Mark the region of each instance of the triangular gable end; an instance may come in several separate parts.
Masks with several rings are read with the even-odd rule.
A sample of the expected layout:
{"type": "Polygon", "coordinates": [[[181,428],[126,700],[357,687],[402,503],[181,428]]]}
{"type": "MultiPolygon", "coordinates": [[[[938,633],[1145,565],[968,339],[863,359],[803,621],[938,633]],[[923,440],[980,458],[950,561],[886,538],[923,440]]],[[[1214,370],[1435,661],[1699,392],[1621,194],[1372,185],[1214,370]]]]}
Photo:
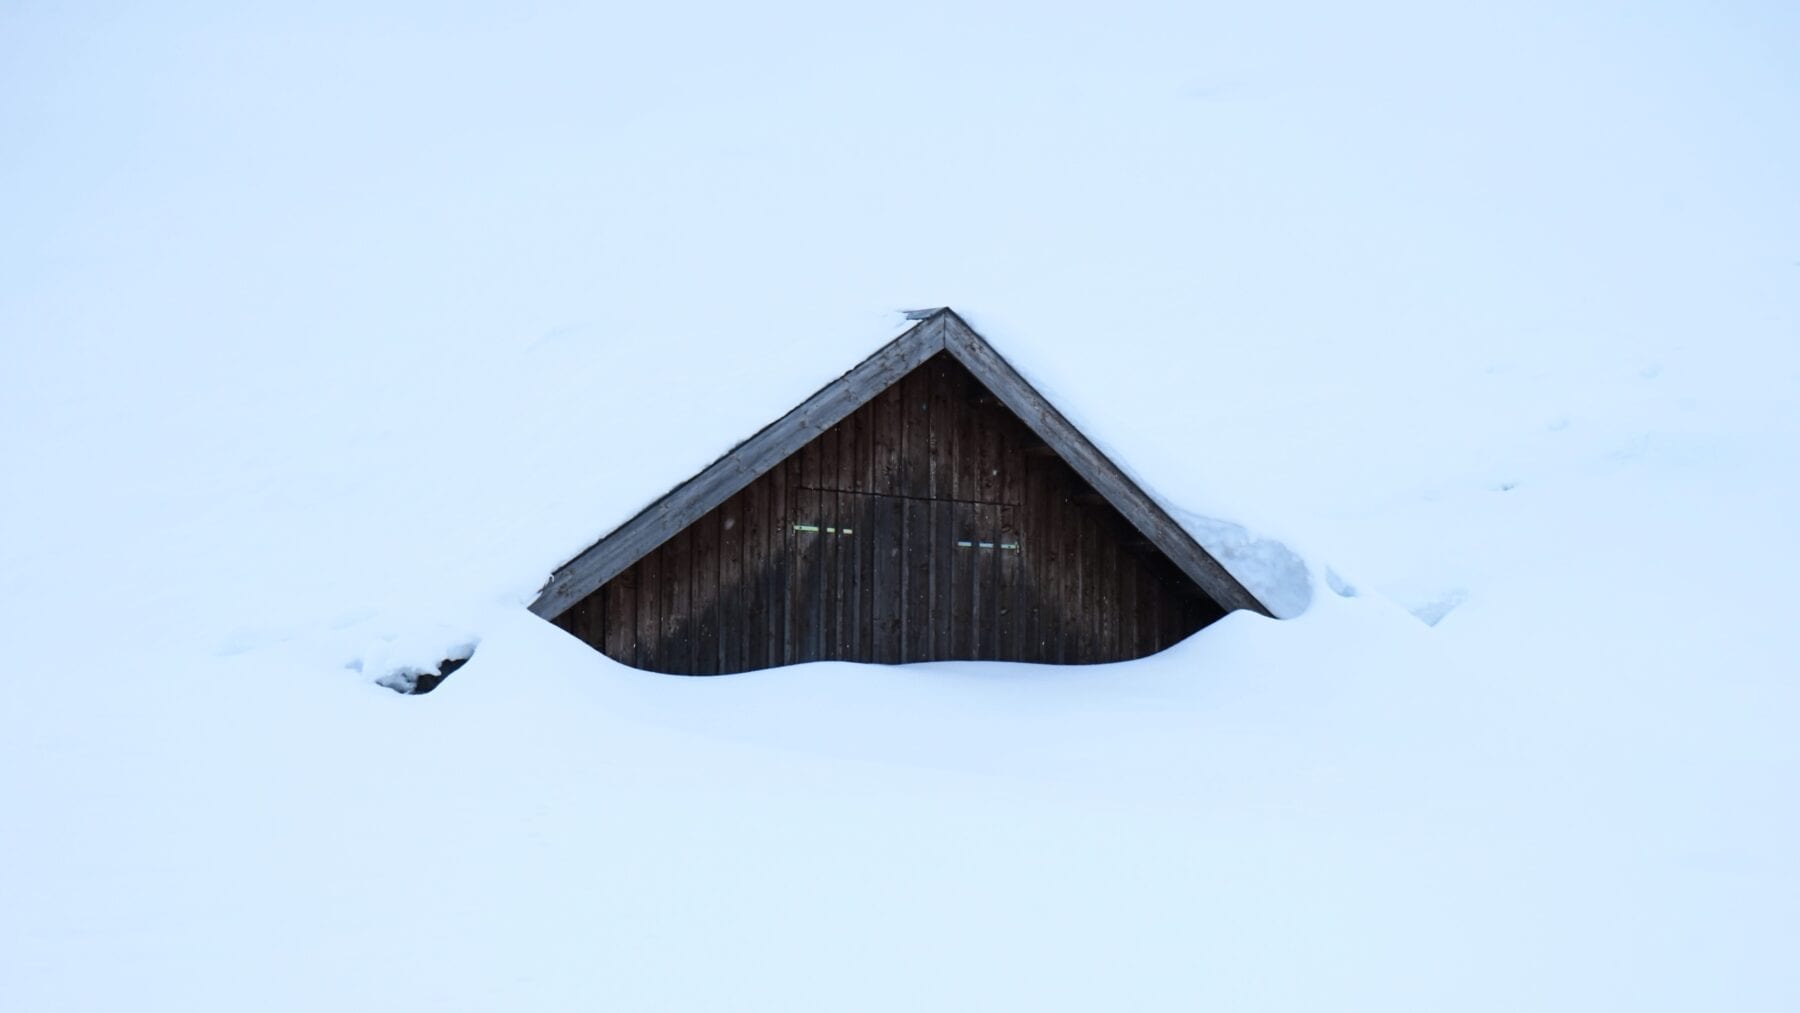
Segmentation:
{"type": "MultiPolygon", "coordinates": [[[[942,309],[917,314],[918,322],[840,378],[670,492],[555,572],[530,609],[580,634],[578,627],[594,627],[584,638],[601,647],[601,626],[610,621],[614,641],[658,637],[658,624],[643,616],[586,617],[612,600],[614,613],[662,610],[662,637],[674,633],[677,625],[692,624],[708,663],[694,666],[694,673],[763,667],[825,657],[881,662],[956,657],[1007,657],[1013,660],[1112,660],[1167,646],[1149,631],[1134,649],[1127,643],[1130,631],[1145,622],[1132,615],[1092,618],[1096,629],[1080,631],[1081,650],[1048,645],[1050,618],[1037,630],[1039,601],[1025,597],[1030,581],[1059,580],[1045,571],[1057,560],[1084,560],[1088,599],[1073,598],[1059,615],[1074,625],[1088,623],[1090,612],[1121,609],[1153,592],[1136,588],[1132,581],[1185,586],[1205,596],[1212,617],[1241,608],[1268,615],[1267,609],[953,311],[942,309]],[[752,563],[751,547],[738,547],[744,531],[732,532],[746,497],[767,497],[772,482],[783,486],[772,494],[784,512],[781,548],[799,555],[764,561],[784,588],[754,587],[744,595],[723,594],[716,578],[719,528],[725,529],[726,575],[740,589],[748,578],[734,568],[752,563]],[[1021,547],[1016,536],[999,533],[1001,524],[1012,530],[1014,508],[1000,501],[1015,500],[1020,518],[1050,514],[1025,511],[1018,471],[1032,474],[1035,502],[1061,495],[1065,515],[1072,500],[1095,504],[1110,520],[1038,520],[1033,545],[1021,547]],[[652,601],[654,589],[640,588],[620,606],[620,585],[642,583],[648,567],[653,579],[667,583],[671,565],[698,575],[686,555],[664,559],[673,543],[685,551],[689,527],[705,519],[695,537],[699,563],[711,583],[671,588],[696,607],[692,615],[652,601]],[[1007,472],[1010,496],[999,496],[997,485],[980,485],[973,474],[1000,476],[1000,457],[975,463],[974,438],[958,464],[954,433],[926,432],[926,386],[936,385],[934,418],[958,418],[986,435],[988,456],[1000,453],[994,443],[1012,447],[1007,472]],[[875,448],[897,455],[896,443],[907,441],[913,460],[888,460],[885,488],[880,467],[869,471],[869,429],[875,427],[877,398],[897,402],[902,379],[918,401],[918,415],[883,423],[875,448]],[[727,640],[744,641],[744,619],[732,610],[780,608],[787,603],[762,599],[785,595],[789,584],[796,595],[792,610],[808,613],[791,620],[758,612],[755,618],[784,649],[742,650],[713,646],[722,625],[727,640]],[[936,615],[938,596],[989,608],[992,614],[973,613],[977,630],[952,629],[936,615]],[[899,626],[901,614],[912,615],[904,646],[883,650],[882,635],[853,632],[853,625],[899,626]],[[817,481],[818,454],[835,453],[842,428],[844,482],[817,481]],[[907,525],[906,559],[917,566],[915,576],[885,571],[901,553],[900,525],[907,525]],[[832,540],[821,549],[810,542],[824,531],[850,538],[853,515],[865,526],[852,541],[832,540]],[[917,486],[895,486],[895,465],[909,465],[917,486]],[[1013,549],[971,564],[968,549],[1013,549]],[[852,459],[849,433],[862,428],[862,459],[852,459]],[[1086,543],[1060,531],[1070,523],[1086,524],[1086,543]],[[893,531],[884,531],[877,522],[887,509],[895,512],[893,531]],[[956,478],[943,469],[963,469],[962,492],[950,488],[956,478]],[[1111,545],[1113,541],[1143,550],[1130,558],[1111,545]],[[919,618],[930,607],[936,629],[922,628],[919,618]],[[837,516],[832,510],[844,510],[844,526],[817,523],[837,516]],[[802,483],[799,471],[803,448],[810,479],[802,483]],[[878,590],[859,589],[863,571],[878,590]],[[864,469],[855,482],[849,479],[853,461],[864,469]],[[1024,467],[1021,452],[1045,461],[1024,467]],[[882,540],[878,559],[871,557],[873,539],[882,540]],[[1144,565],[1135,560],[1146,552],[1158,558],[1144,565]],[[1031,649],[1006,650],[1008,642],[1031,645],[1031,649]],[[950,540],[949,528],[958,524],[963,536],[950,540]],[[967,397],[971,406],[941,403],[967,397]],[[703,594],[709,601],[704,615],[697,607],[703,594]],[[1046,478],[1045,468],[1053,468],[1062,479],[1046,478]],[[917,597],[908,603],[896,599],[902,592],[917,597]],[[920,530],[935,532],[928,545],[920,530]],[[975,581],[960,588],[951,580],[975,581]],[[947,545],[964,550],[945,555],[947,545]]],[[[643,648],[606,651],[628,663],[645,660],[643,648]]],[[[673,672],[684,667],[653,655],[644,666],[673,672]]],[[[1060,577],[1071,593],[1084,578],[1060,577]]],[[[774,524],[760,505],[754,519],[774,524]]],[[[1211,620],[1195,618],[1187,624],[1195,628],[1211,620]]]]}

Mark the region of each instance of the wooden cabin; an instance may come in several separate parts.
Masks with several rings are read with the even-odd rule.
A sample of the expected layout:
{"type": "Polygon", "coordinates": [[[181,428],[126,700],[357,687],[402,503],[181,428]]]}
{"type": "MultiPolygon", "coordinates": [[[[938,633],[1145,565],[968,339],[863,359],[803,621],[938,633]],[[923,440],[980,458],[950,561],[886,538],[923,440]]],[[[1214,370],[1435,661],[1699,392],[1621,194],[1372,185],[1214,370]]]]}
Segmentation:
{"type": "Polygon", "coordinates": [[[907,332],[557,570],[531,609],[620,663],[651,671],[687,675],[726,674],[819,660],[889,663],[985,659],[1077,665],[1137,658],[1170,646],[1235,609],[1268,610],[951,310],[924,312],[907,332]]]}

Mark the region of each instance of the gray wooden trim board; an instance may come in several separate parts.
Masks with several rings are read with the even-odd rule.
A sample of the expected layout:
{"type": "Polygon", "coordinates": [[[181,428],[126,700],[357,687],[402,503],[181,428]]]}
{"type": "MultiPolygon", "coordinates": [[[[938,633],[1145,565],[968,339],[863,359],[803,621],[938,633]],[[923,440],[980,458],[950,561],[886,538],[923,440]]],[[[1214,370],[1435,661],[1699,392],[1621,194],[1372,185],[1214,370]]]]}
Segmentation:
{"type": "Polygon", "coordinates": [[[941,351],[947,351],[984,384],[1040,438],[1225,610],[1246,609],[1269,616],[1269,611],[1139,487],[1089,441],[953,311],[943,308],[907,314],[919,322],[835,381],[671,491],[557,570],[529,608],[537,615],[552,620],[770,470],[941,351]]]}

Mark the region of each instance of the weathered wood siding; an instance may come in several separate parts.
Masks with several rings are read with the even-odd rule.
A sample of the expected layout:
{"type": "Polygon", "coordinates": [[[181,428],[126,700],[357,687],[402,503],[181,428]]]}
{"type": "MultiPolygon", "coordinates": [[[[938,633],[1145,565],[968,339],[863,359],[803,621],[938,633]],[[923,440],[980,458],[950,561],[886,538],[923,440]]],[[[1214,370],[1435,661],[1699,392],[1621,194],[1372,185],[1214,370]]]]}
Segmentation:
{"type": "Polygon", "coordinates": [[[939,353],[563,613],[556,623],[620,662],[656,672],[710,675],[830,659],[891,663],[969,659],[1091,664],[1140,657],[1168,646],[1223,615],[1221,609],[949,355],[939,353]]]}

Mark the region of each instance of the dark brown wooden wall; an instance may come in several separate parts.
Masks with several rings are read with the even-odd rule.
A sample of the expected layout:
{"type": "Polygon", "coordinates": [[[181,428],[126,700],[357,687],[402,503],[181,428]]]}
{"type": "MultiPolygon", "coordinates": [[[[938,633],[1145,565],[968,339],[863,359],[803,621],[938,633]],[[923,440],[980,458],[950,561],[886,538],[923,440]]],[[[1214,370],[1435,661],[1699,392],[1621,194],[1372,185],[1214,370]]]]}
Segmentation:
{"type": "Polygon", "coordinates": [[[983,659],[1088,664],[1129,659],[1161,650],[1220,617],[1223,611],[1145,540],[954,359],[941,353],[563,614],[556,623],[622,663],[653,671],[703,676],[830,659],[885,663],[983,659]]]}

